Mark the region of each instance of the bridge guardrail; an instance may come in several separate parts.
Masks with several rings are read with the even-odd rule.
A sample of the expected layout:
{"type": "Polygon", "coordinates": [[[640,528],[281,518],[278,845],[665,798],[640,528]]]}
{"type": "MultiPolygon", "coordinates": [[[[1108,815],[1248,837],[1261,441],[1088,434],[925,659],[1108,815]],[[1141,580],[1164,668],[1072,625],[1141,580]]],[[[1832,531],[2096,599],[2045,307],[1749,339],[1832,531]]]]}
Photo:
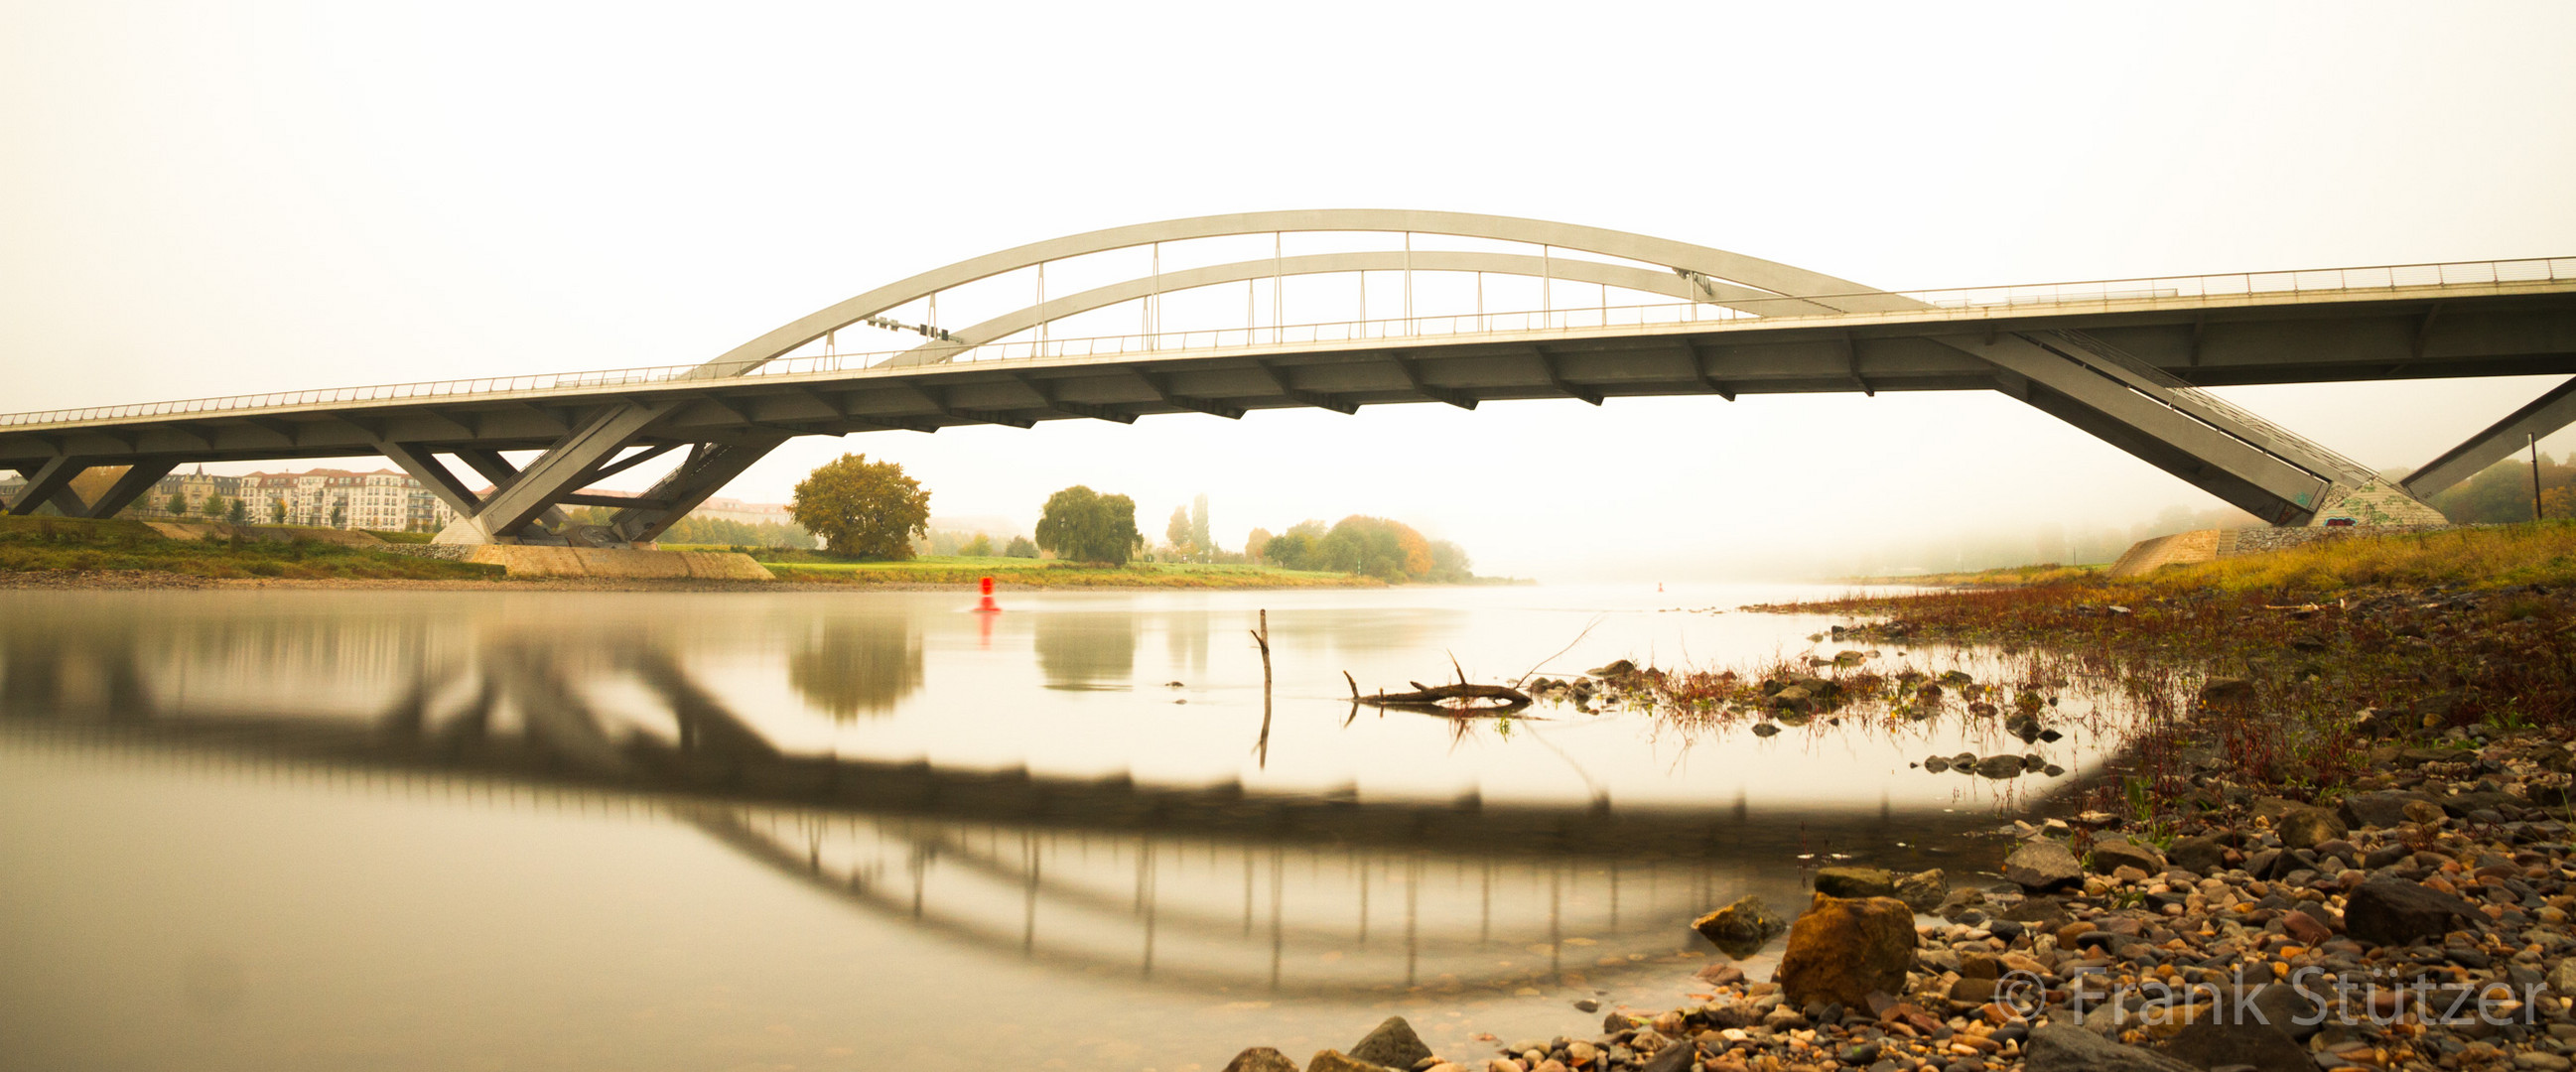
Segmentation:
{"type": "MultiPolygon", "coordinates": [[[[1129,356],[1183,350],[1681,324],[1832,319],[1866,314],[1814,310],[1840,299],[1903,297],[1925,303],[1925,313],[1965,318],[2046,308],[2123,307],[2143,309],[2277,295],[2369,294],[2406,290],[2483,290],[2523,283],[2576,282],[2576,257],[2542,258],[2124,279],[1902,291],[1874,291],[1730,300],[1730,307],[1703,302],[1605,305],[1049,339],[1008,339],[972,346],[950,355],[950,363],[1129,356]]],[[[0,429],[145,418],[245,414],[343,404],[529,395],[712,378],[701,363],[413,382],[0,414],[0,429]]],[[[909,351],[825,351],[788,354],[731,375],[752,377],[823,374],[869,368],[909,351]]]]}

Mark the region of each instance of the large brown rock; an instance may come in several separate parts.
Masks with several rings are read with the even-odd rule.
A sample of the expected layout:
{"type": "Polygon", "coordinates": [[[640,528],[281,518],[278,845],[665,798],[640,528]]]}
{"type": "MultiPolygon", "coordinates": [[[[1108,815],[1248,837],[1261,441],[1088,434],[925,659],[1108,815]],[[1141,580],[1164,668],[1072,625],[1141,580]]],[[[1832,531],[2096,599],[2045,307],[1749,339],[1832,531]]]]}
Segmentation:
{"type": "Polygon", "coordinates": [[[1917,941],[1911,908],[1901,901],[1884,897],[1845,899],[1819,894],[1790,928],[1788,946],[1773,976],[1793,1007],[1819,1001],[1837,1002],[1848,1008],[1868,1008],[1870,994],[1896,995],[1904,991],[1907,968],[1913,963],[1917,941]]]}
{"type": "Polygon", "coordinates": [[[1385,1066],[1357,1060],[1337,1050],[1327,1049],[1316,1053],[1310,1060],[1305,1072],[1403,1072],[1403,1070],[1390,1070],[1385,1066]]]}
{"type": "Polygon", "coordinates": [[[1943,901],[1949,892],[1944,871],[1937,868],[1898,877],[1895,882],[1893,895],[1906,903],[1917,912],[1927,914],[1933,913],[1943,901]]]}
{"type": "Polygon", "coordinates": [[[2380,875],[2368,878],[2348,896],[2344,917],[2347,933],[2357,940],[2376,945],[2405,945],[2424,938],[2437,937],[2455,929],[2476,928],[2484,918],[2468,901],[2397,877],[2380,875]]]}
{"type": "Polygon", "coordinates": [[[1395,1016],[1384,1021],[1348,1051],[1348,1055],[1357,1060],[1402,1070],[1408,1070],[1425,1058],[1433,1056],[1432,1051],[1425,1045],[1403,1017],[1395,1016]]]}
{"type": "Polygon", "coordinates": [[[2025,1046],[2026,1068],[2031,1072],[2199,1072],[2194,1066],[2149,1050],[2123,1045],[2081,1027],[2058,1022],[2033,1029],[2025,1046]]]}
{"type": "Polygon", "coordinates": [[[2392,829],[2407,821],[2405,806],[2414,802],[2437,803],[2426,794],[2419,792],[2391,791],[2374,791],[2346,795],[2338,804],[2338,816],[2349,829],[2375,828],[2392,829]]]}
{"type": "Polygon", "coordinates": [[[2321,807],[2301,807],[2286,814],[2277,822],[2276,827],[2284,846],[2291,849],[2312,849],[2320,843],[2346,837],[2350,831],[2335,812],[2321,807]]]}
{"type": "Polygon", "coordinates": [[[1827,867],[1819,870],[1814,877],[1813,886],[1816,892],[1840,898],[1890,897],[1894,891],[1894,876],[1885,869],[1857,867],[1827,867]]]}
{"type": "Polygon", "coordinates": [[[1720,947],[1731,951],[1749,946],[1758,947],[1788,928],[1788,924],[1778,918],[1758,896],[1747,895],[1732,904],[1694,920],[1693,928],[1720,947]]]}
{"type": "Polygon", "coordinates": [[[1223,1068],[1222,1072],[1297,1072],[1296,1064],[1279,1051],[1270,1047],[1251,1047],[1241,1052],[1223,1068]]]}
{"type": "Polygon", "coordinates": [[[2167,869],[2167,861],[2164,855],[2152,846],[2136,843],[2120,837],[2106,837],[2094,843],[2088,856],[2092,873],[2108,875],[2123,866],[2134,867],[2147,875],[2159,875],[2167,869]]]}
{"type": "Polygon", "coordinates": [[[2317,1067],[2304,1047],[2276,1028],[2248,1020],[2225,1020],[2213,1018],[2187,1024],[2157,1047],[2158,1052],[2204,1070],[2224,1066],[2249,1066],[2257,1072],[2310,1072],[2317,1067]]]}
{"type": "Polygon", "coordinates": [[[2225,869],[2227,845],[2223,833],[2180,839],[2174,842],[2168,854],[2171,865],[2205,876],[2225,869]]]}
{"type": "Polygon", "coordinates": [[[2048,838],[2037,838],[2025,842],[2006,857],[2003,872],[2006,878],[2032,892],[2043,892],[2080,884],[2084,873],[2080,862],[2065,844],[2048,838]]]}

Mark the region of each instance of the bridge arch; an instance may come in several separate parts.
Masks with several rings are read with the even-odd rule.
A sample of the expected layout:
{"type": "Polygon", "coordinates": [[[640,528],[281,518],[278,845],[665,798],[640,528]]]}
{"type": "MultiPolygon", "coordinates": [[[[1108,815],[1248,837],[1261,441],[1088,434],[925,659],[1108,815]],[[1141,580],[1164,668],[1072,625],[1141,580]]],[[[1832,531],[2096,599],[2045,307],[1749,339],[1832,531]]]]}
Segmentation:
{"type": "MultiPolygon", "coordinates": [[[[1600,255],[1664,267],[1708,288],[1684,297],[1727,304],[1800,298],[1815,311],[1878,312],[1917,308],[1921,303],[1851,281],[1734,252],[1623,231],[1528,218],[1420,210],[1330,209],[1223,214],[1117,227],[1041,241],[956,262],[863,293],[780,326],[698,367],[694,377],[723,377],[743,374],[843,327],[967,283],[1075,257],[1193,239],[1279,233],[1326,232],[1409,233],[1505,241],[1600,255]]],[[[1418,269],[1428,252],[1412,253],[1418,269]]]]}
{"type": "Polygon", "coordinates": [[[1074,315],[1145,298],[1220,285],[1274,278],[1394,271],[1465,272],[1553,279],[1606,286],[1723,306],[1756,315],[1780,309],[1784,303],[1804,301],[1714,280],[1696,282],[1676,272],[1584,259],[1557,260],[1523,254],[1465,251],[1357,251],[1244,261],[1169,272],[1094,288],[1020,309],[950,332],[948,337],[927,342],[883,362],[885,368],[940,363],[964,352],[1074,315]]]}

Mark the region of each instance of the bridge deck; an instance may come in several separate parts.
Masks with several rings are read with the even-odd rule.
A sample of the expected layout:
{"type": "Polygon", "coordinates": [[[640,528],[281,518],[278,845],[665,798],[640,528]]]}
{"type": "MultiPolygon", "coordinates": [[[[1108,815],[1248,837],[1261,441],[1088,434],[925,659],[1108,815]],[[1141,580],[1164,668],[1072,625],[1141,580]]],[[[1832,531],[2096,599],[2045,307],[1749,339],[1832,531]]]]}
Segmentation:
{"type": "MultiPolygon", "coordinates": [[[[544,449],[597,410],[642,399],[680,399],[638,442],[662,444],[720,441],[730,435],[831,434],[1080,418],[1131,421],[1141,415],[1196,412],[1235,417],[1251,410],[1441,402],[1463,406],[1518,399],[1995,389],[1998,369],[1943,340],[1986,341],[2000,333],[2080,330],[2195,386],[2576,373],[2576,274],[2548,261],[2550,279],[2224,293],[2119,295],[1929,305],[1904,311],[1712,318],[1724,310],[1688,305],[1555,310],[1540,325],[1521,313],[1267,328],[1169,337],[1053,340],[1040,355],[878,368],[884,355],[818,354],[785,358],[745,375],[713,377],[693,366],[336,390],[0,416],[0,466],[30,466],[70,453],[99,464],[271,459],[373,453],[391,441],[442,451],[544,449]]],[[[1009,344],[980,353],[1029,354],[1036,344],[1009,344]]]]}

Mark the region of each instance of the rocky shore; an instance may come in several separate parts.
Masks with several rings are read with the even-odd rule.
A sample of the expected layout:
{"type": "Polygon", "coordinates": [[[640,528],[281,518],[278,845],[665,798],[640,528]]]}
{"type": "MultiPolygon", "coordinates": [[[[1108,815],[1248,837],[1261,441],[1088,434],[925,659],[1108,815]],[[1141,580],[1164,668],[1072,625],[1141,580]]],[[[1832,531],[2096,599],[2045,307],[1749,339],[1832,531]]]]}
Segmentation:
{"type": "MultiPolygon", "coordinates": [[[[2567,923],[2576,906],[2576,862],[2569,845],[2571,747],[2557,734],[2469,728],[2374,755],[2380,774],[2330,806],[2302,803],[2213,776],[2208,808],[2136,822],[2099,814],[2025,825],[1997,880],[1942,889],[1938,872],[1903,877],[1843,868],[1819,873],[1819,894],[1794,923],[1776,979],[1755,982],[1723,963],[1701,973],[1714,999],[1646,1015],[1612,1012],[1599,1035],[1511,1041],[1490,1054],[1433,1055],[1396,1019],[1349,1049],[1312,1055],[1305,1072],[1491,1072],[1793,1070],[2182,1069],[2568,1069],[2576,1047],[2576,940],[2567,923]]],[[[1739,902],[1702,920],[1702,929],[1768,936],[1767,907],[1739,902]]],[[[1258,1048],[1228,1064],[1229,1072],[1280,1072],[1301,1066],[1258,1048]]]]}
{"type": "MultiPolygon", "coordinates": [[[[2246,676],[2197,677],[2188,702],[2138,743],[2147,756],[2120,787],[2099,782],[2020,823],[1991,872],[1950,876],[1828,867],[1792,922],[1752,898],[1712,910],[1697,929],[1738,956],[1787,929],[1787,949],[1769,980],[1720,962],[1699,975],[1706,999],[1659,1011],[1613,1010],[1596,1035],[1508,1041],[1485,1053],[1433,1054],[1397,1019],[1346,1050],[1313,1054],[1305,1072],[1715,1072],[1850,1069],[1890,1072],[2472,1069],[2566,1071],[2576,1055],[2576,850],[2575,749],[2564,717],[2576,671],[2576,613],[2566,593],[2535,585],[2502,592],[2384,591],[2297,605],[2170,594],[2119,605],[2062,593],[1867,632],[1959,636],[1962,624],[2038,647],[2074,634],[2187,656],[2246,676]]],[[[1732,683],[1728,701],[1779,715],[1780,679],[1732,683]]],[[[1229,1072],[1295,1072],[1298,1063],[1258,1047],[1235,1057],[1229,1072]]],[[[1538,683],[1578,705],[1617,690],[1597,683],[1538,683]]],[[[2138,674],[2144,659],[2102,669],[2138,674]]]]}

